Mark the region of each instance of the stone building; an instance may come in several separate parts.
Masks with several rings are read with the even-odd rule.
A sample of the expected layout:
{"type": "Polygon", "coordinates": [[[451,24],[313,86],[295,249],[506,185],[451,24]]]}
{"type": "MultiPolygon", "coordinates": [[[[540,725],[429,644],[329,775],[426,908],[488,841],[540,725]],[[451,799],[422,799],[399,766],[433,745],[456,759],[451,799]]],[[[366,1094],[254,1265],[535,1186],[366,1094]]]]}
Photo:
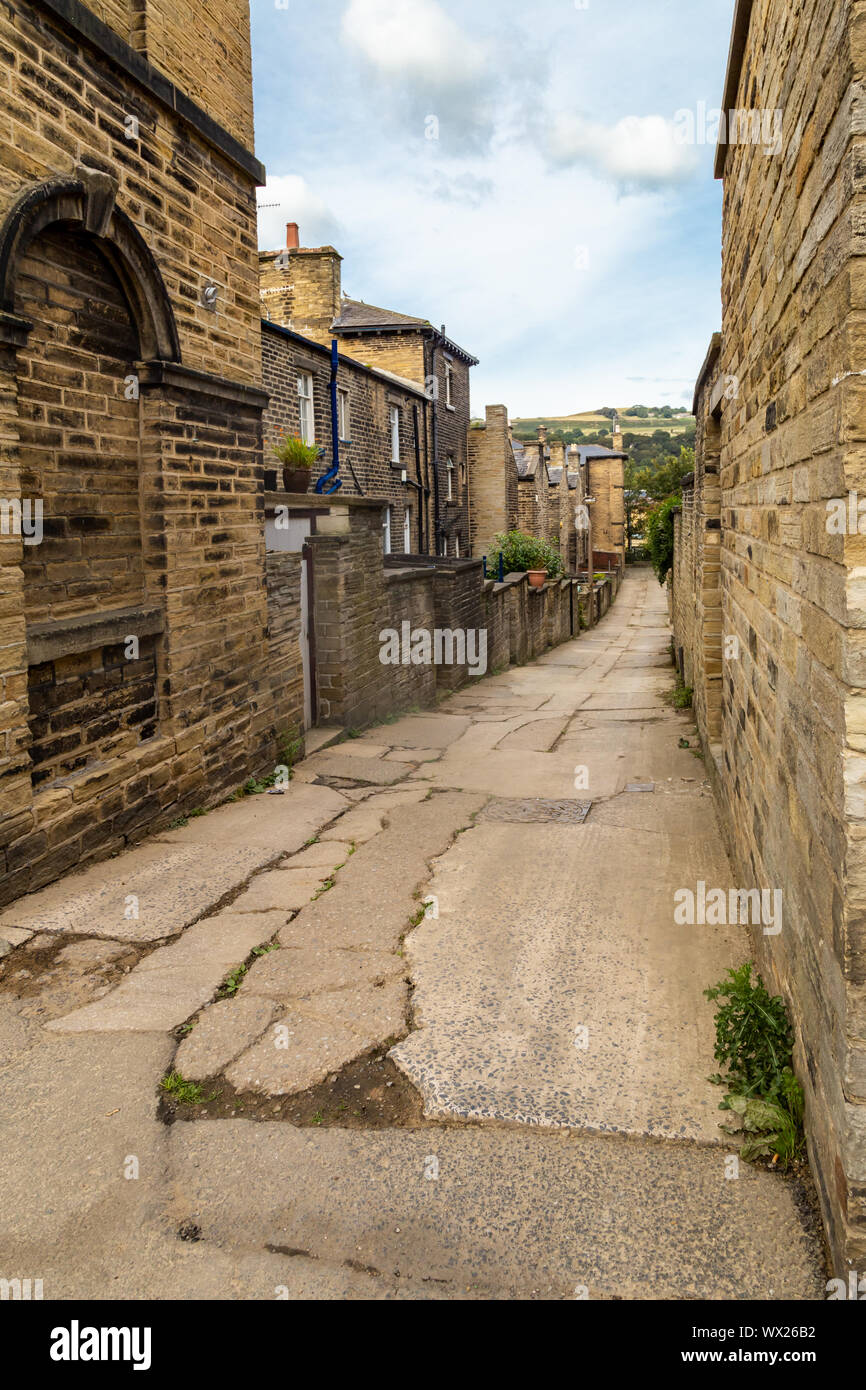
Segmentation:
{"type": "MultiPolygon", "coordinates": [[[[322,445],[324,457],[312,481],[329,471],[335,457],[333,419],[336,404],[340,495],[378,498],[388,504],[383,513],[384,554],[395,552],[422,554],[428,553],[427,512],[431,491],[425,437],[427,399],[422,387],[387,372],[367,367],[339,353],[336,372],[332,372],[332,353],[319,343],[273,323],[263,321],[263,371],[271,401],[263,414],[265,476],[281,468],[271,451],[282,433],[322,445]]],[[[272,491],[282,487],[280,478],[272,478],[272,491]]],[[[329,492],[336,479],[324,483],[329,492]]]]}
{"type": "Polygon", "coordinates": [[[628,455],[622,445],[622,436],[617,429],[614,433],[612,450],[596,445],[576,446],[579,465],[584,474],[592,521],[592,537],[593,565],[596,570],[622,570],[625,563],[626,540],[625,513],[625,465],[628,455]]]}
{"type": "Polygon", "coordinates": [[[476,557],[492,553],[495,534],[517,529],[551,542],[561,551],[565,573],[574,575],[588,571],[591,515],[586,503],[586,467],[582,468],[576,447],[554,441],[548,445],[545,427],[539,427],[539,438],[531,443],[514,440],[505,406],[488,406],[484,423],[478,422],[469,434],[470,474],[472,481],[472,547],[476,557]]]}
{"type": "Polygon", "coordinates": [[[290,735],[279,660],[272,660],[266,593],[261,471],[261,331],[256,248],[256,190],[265,174],[255,157],[247,0],[220,0],[216,7],[160,0],[18,1],[0,13],[5,85],[0,184],[0,439],[0,896],[5,902],[95,855],[108,853],[186,809],[206,803],[256,769],[274,765],[277,738],[290,735]]]}
{"type": "Polygon", "coordinates": [[[786,996],[796,1029],[796,1067],[806,1093],[809,1152],[837,1269],[844,1277],[846,1260],[861,1270],[866,1251],[866,613],[863,578],[866,547],[859,503],[866,436],[866,382],[862,370],[866,284],[861,231],[864,140],[859,98],[866,72],[864,6],[830,0],[738,0],[723,103],[727,118],[717,152],[716,173],[723,181],[722,333],[712,344],[697,386],[696,473],[676,527],[673,609],[677,648],[695,690],[696,709],[717,790],[723,828],[741,888],[782,889],[785,925],[777,936],[756,932],[752,948],[769,987],[786,996]],[[782,140],[763,141],[781,117],[782,140]]]}
{"type": "Polygon", "coordinates": [[[470,552],[478,558],[493,552],[496,534],[516,529],[518,500],[517,466],[506,405],[486,406],[484,422],[474,422],[468,436],[469,470],[472,490],[470,552]]]}
{"type": "Polygon", "coordinates": [[[287,327],[328,347],[335,337],[350,358],[418,385],[426,392],[428,407],[424,418],[422,466],[431,486],[424,521],[427,553],[457,558],[470,554],[470,496],[468,435],[470,418],[469,372],[478,361],[428,321],[362,303],[341,294],[341,257],[333,247],[301,248],[297,224],[289,223],[286,249],[259,253],[262,313],[271,322],[287,327]]]}

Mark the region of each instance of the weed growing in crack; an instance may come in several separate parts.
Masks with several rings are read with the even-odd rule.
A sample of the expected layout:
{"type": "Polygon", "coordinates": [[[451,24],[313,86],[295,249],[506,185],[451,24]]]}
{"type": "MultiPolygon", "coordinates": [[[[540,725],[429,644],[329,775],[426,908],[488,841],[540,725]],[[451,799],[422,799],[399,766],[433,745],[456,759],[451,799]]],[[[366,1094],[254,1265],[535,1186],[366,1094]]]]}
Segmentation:
{"type": "Polygon", "coordinates": [[[248,968],[245,963],[239,966],[227,976],[220,986],[218,993],[219,998],[231,998],[236,994],[247,972],[248,968]]]}
{"type": "Polygon", "coordinates": [[[753,983],[751,961],[735,969],[728,969],[727,977],[703,992],[708,999],[717,1003],[715,1059],[726,1068],[726,1075],[716,1074],[710,1080],[729,1089],[719,1108],[738,1115],[747,1137],[740,1152],[747,1162],[764,1156],[786,1168],[801,1155],[804,1143],[803,1125],[804,1093],[792,1069],[794,1036],[783,998],[769,995],[760,974],[753,983]]]}
{"type": "Polygon", "coordinates": [[[206,1103],[215,1098],[215,1094],[206,1098],[199,1083],[184,1079],[180,1073],[175,1070],[163,1077],[160,1083],[160,1088],[180,1104],[196,1105],[206,1103]]]}

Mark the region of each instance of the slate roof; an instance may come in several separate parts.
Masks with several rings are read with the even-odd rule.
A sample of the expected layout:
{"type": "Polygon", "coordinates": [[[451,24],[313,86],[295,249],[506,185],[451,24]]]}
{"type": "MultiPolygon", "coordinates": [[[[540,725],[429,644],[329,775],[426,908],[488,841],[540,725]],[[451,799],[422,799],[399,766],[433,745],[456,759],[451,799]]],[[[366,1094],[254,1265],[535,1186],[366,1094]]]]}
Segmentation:
{"type": "Polygon", "coordinates": [[[358,333],[393,332],[428,330],[440,334],[440,340],[447,349],[471,365],[479,365],[477,359],[434,327],[428,319],[419,318],[347,298],[342,298],[339,316],[332,322],[332,327],[336,332],[358,333]]]}
{"type": "Polygon", "coordinates": [[[346,298],[341,301],[341,313],[334,321],[333,327],[340,329],[381,328],[407,328],[432,327],[429,321],[346,298]]]}
{"type": "Polygon", "coordinates": [[[528,471],[530,462],[522,443],[516,440],[511,440],[511,446],[517,472],[519,478],[527,477],[533,475],[528,471]]]}
{"type": "Polygon", "coordinates": [[[602,446],[592,445],[588,446],[577,446],[581,466],[587,461],[596,458],[628,458],[628,453],[624,451],[616,451],[608,449],[602,446]]]}

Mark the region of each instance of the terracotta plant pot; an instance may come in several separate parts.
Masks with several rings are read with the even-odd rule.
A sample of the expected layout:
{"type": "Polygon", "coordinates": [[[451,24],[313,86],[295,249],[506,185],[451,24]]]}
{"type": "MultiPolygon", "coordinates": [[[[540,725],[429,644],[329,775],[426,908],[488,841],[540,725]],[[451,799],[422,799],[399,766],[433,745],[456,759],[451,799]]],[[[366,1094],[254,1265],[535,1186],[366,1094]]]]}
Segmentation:
{"type": "Polygon", "coordinates": [[[294,468],[286,465],[284,469],[284,485],[287,492],[296,494],[305,493],[309,490],[311,475],[311,469],[305,468],[294,468]]]}
{"type": "Polygon", "coordinates": [[[532,570],[528,571],[529,586],[536,589],[542,588],[547,581],[548,577],[548,572],[545,568],[544,570],[532,570]]]}

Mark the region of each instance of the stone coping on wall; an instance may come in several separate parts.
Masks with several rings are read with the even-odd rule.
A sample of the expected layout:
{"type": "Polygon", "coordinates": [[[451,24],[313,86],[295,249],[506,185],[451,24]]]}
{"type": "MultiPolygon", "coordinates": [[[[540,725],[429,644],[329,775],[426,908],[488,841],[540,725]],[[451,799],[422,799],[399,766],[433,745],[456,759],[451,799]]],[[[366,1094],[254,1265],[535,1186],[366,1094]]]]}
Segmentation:
{"type": "Polygon", "coordinates": [[[391,505],[389,499],[379,498],[334,495],[330,497],[313,492],[303,493],[290,493],[282,491],[269,491],[265,493],[264,503],[266,511],[273,511],[279,506],[288,506],[291,511],[321,511],[325,513],[337,513],[344,509],[385,508],[391,505]]]}
{"type": "Polygon", "coordinates": [[[138,637],[148,636],[164,631],[164,616],[161,608],[135,606],[100,613],[58,618],[29,626],[27,630],[27,655],[30,666],[122,642],[130,635],[138,637]]]}

